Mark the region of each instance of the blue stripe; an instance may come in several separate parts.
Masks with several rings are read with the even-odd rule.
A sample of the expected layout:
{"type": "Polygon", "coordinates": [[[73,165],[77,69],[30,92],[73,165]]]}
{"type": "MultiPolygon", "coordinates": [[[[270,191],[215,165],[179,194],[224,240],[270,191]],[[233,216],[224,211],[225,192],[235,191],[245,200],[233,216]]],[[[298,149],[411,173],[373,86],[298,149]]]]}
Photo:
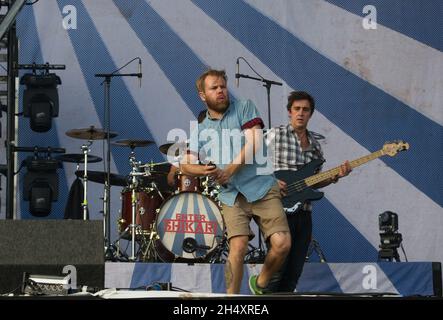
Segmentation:
{"type": "Polygon", "coordinates": [[[208,67],[200,61],[194,53],[173,31],[159,15],[144,1],[138,1],[130,3],[125,0],[114,0],[114,2],[133,29],[141,41],[178,92],[178,93],[191,111],[196,116],[205,108],[198,96],[194,84],[196,80],[208,67]]]}
{"type": "MultiPolygon", "coordinates": [[[[76,54],[91,97],[95,108],[102,124],[104,127],[104,87],[100,85],[103,79],[93,76],[97,73],[105,73],[114,71],[119,67],[114,62],[103,40],[100,36],[82,2],[76,3],[78,23],[82,30],[69,30],[68,33],[74,48],[76,54]]],[[[135,102],[124,82],[120,77],[115,77],[111,82],[111,131],[116,131],[119,135],[116,139],[136,138],[153,140],[153,136],[139,111],[135,102]]],[[[111,148],[112,155],[119,173],[126,173],[130,171],[128,161],[129,149],[115,146],[111,148]]],[[[147,162],[152,159],[155,161],[163,161],[163,158],[156,147],[153,144],[137,154],[137,161],[147,162]]],[[[69,0],[56,1],[61,11],[65,5],[72,4],[69,0]]],[[[133,57],[128,56],[128,60],[133,57]]]]}
{"type": "Polygon", "coordinates": [[[378,23],[412,38],[443,52],[443,19],[441,18],[443,14],[443,2],[439,0],[428,0],[424,1],[410,0],[374,0],[370,1],[362,0],[355,0],[351,1],[345,0],[325,0],[331,3],[357,15],[362,17],[368,15],[362,13],[364,7],[369,4],[375,6],[377,13],[377,23],[378,23]]]}
{"type": "Polygon", "coordinates": [[[224,273],[225,264],[210,264],[211,278],[211,283],[212,293],[226,293],[226,283],[224,273]]]}
{"type": "Polygon", "coordinates": [[[134,288],[145,287],[152,284],[156,282],[171,282],[171,273],[172,265],[168,263],[156,263],[158,264],[150,263],[135,263],[134,269],[130,285],[130,288],[134,288]]]}
{"type": "MultiPolygon", "coordinates": [[[[201,211],[200,211],[198,202],[198,196],[201,196],[201,194],[194,193],[192,193],[192,195],[194,203],[193,212],[190,214],[194,214],[199,215],[201,211]]],[[[207,244],[204,237],[204,234],[197,234],[196,232],[195,237],[195,239],[199,245],[210,245],[212,244],[207,244]]],[[[195,253],[197,257],[201,257],[205,255],[206,254],[206,250],[200,249],[196,249],[195,253]]],[[[198,218],[194,224],[194,228],[196,228],[199,223],[199,222],[198,218]]],[[[210,217],[210,221],[212,220],[210,217]]]]}
{"type": "Polygon", "coordinates": [[[218,222],[217,218],[211,206],[211,200],[208,198],[203,196],[203,202],[206,210],[206,214],[207,214],[210,220],[210,221],[218,223],[217,224],[217,228],[215,236],[217,237],[221,237],[223,233],[223,226],[219,225],[218,222]]]}
{"type": "MultiPolygon", "coordinates": [[[[17,35],[20,41],[19,59],[21,63],[45,63],[46,61],[42,55],[36,24],[35,17],[33,9],[29,8],[26,10],[22,10],[20,14],[17,18],[17,35]]],[[[51,131],[40,133],[33,132],[30,128],[30,122],[29,118],[20,117],[18,125],[19,139],[19,146],[63,147],[59,143],[57,126],[58,118],[53,119],[51,131]]],[[[68,195],[68,184],[63,169],[58,169],[59,181],[59,194],[58,201],[52,203],[51,215],[38,219],[63,219],[68,195]]],[[[29,202],[24,202],[21,197],[21,219],[31,219],[36,218],[29,213],[29,202]]],[[[24,169],[20,175],[19,184],[21,195],[23,188],[24,176],[27,169],[24,169]]],[[[26,157],[34,155],[31,153],[19,153],[18,158],[19,165],[26,157]]],[[[19,90],[20,100],[20,105],[23,106],[23,98],[24,86],[20,86],[19,90]]],[[[59,101],[59,116],[63,117],[63,101],[59,101]]],[[[62,71],[58,73],[63,82],[63,77],[67,73],[62,71]]],[[[25,72],[20,73],[21,77],[25,72]]]]}
{"type": "MultiPolygon", "coordinates": [[[[316,98],[319,111],[364,147],[371,151],[379,150],[385,141],[403,139],[411,144],[411,150],[406,154],[402,154],[394,159],[382,158],[384,162],[436,202],[442,205],[443,173],[441,169],[441,160],[443,156],[443,127],[413,109],[329,60],[309,47],[272,21],[241,1],[220,1],[193,0],[193,2],[229,32],[262,61],[276,74],[294,88],[311,92],[316,98]],[[257,30],[260,30],[260,36],[256,36],[257,30]]],[[[284,106],[278,106],[283,112],[287,112],[284,106]]]]}
{"type": "Polygon", "coordinates": [[[296,289],[298,293],[309,292],[324,292],[343,293],[341,288],[328,264],[324,263],[316,263],[314,264],[306,264],[301,275],[296,289]],[[321,278],[321,281],[317,280],[321,278]]]}
{"type": "Polygon", "coordinates": [[[180,198],[176,195],[170,200],[168,200],[169,206],[166,212],[163,216],[163,220],[159,223],[157,227],[157,231],[159,234],[161,239],[163,239],[165,236],[165,223],[164,225],[165,219],[172,219],[173,216],[176,211],[175,211],[177,203],[179,199],[180,198]]]}
{"type": "MultiPolygon", "coordinates": [[[[432,262],[424,263],[425,262],[404,263],[379,262],[378,264],[390,281],[394,284],[396,289],[402,296],[406,296],[413,292],[418,292],[422,295],[434,296],[432,262]],[[419,277],[415,276],[417,275],[422,275],[419,277]]],[[[400,258],[403,262],[404,260],[400,253],[400,258]]]]}
{"type": "MultiPolygon", "coordinates": [[[[326,197],[314,204],[312,217],[313,221],[313,238],[317,240],[325,256],[327,262],[358,262],[377,261],[378,255],[378,251],[374,247],[330,202],[326,197]]],[[[314,251],[311,256],[310,261],[319,262],[319,257],[314,251]]],[[[374,226],[378,223],[377,219],[374,219],[374,226]]],[[[378,213],[374,213],[375,218],[378,213]]]]}

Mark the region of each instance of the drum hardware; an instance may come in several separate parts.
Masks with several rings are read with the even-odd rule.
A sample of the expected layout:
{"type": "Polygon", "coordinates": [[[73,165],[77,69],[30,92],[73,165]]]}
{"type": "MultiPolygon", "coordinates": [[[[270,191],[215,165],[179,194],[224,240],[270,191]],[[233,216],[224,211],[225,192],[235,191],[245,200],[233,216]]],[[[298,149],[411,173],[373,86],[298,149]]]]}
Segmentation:
{"type": "MultiPolygon", "coordinates": [[[[105,184],[106,182],[106,172],[100,171],[93,171],[89,170],[88,172],[87,170],[88,177],[88,181],[97,182],[95,183],[105,184]]],[[[110,185],[115,186],[123,186],[121,187],[127,186],[127,179],[125,176],[117,174],[111,173],[110,176],[110,185]]],[[[78,170],[75,172],[76,176],[81,178],[83,172],[78,170]]]]}
{"type": "Polygon", "coordinates": [[[159,257],[156,250],[155,246],[155,242],[159,240],[159,237],[155,230],[155,224],[154,222],[151,226],[151,231],[149,235],[149,239],[148,241],[147,236],[142,237],[142,241],[140,247],[141,256],[141,260],[145,262],[155,262],[159,261],[159,257]]]}
{"type": "Polygon", "coordinates": [[[149,140],[133,139],[122,139],[124,140],[120,140],[112,142],[111,144],[119,146],[130,147],[132,151],[137,147],[145,147],[155,143],[154,142],[154,141],[149,140]]]}
{"type": "MultiPolygon", "coordinates": [[[[70,130],[66,132],[66,135],[72,138],[86,140],[90,141],[91,140],[102,140],[107,138],[107,134],[105,130],[96,128],[93,126],[88,127],[90,128],[74,129],[70,130]]],[[[109,135],[110,138],[115,138],[119,134],[115,132],[110,132],[109,135]]]]}
{"type": "MultiPolygon", "coordinates": [[[[55,157],[58,160],[64,162],[75,163],[79,165],[80,163],[84,163],[84,155],[83,153],[81,154],[65,154],[55,157]]],[[[101,157],[90,155],[88,154],[87,161],[89,163],[95,163],[103,161],[101,157]]]]}
{"type": "Polygon", "coordinates": [[[189,147],[189,143],[185,142],[177,142],[173,143],[167,143],[160,146],[159,147],[159,151],[162,153],[171,157],[175,156],[176,157],[177,157],[183,154],[189,147]]]}
{"type": "Polygon", "coordinates": [[[87,198],[88,188],[88,163],[96,163],[102,161],[102,158],[88,154],[93,141],[89,139],[87,144],[83,144],[81,147],[83,154],[64,154],[56,157],[59,161],[75,163],[77,164],[76,169],[76,173],[77,177],[81,178],[83,183],[84,191],[82,206],[83,210],[83,220],[87,220],[88,204],[87,198]],[[80,168],[80,163],[84,163],[84,171],[79,170],[80,168]]]}
{"type": "Polygon", "coordinates": [[[227,259],[228,259],[229,245],[227,238],[227,234],[225,232],[223,236],[218,242],[218,244],[214,252],[214,253],[211,257],[208,262],[212,264],[217,263],[226,263],[227,259]]]}
{"type": "MultiPolygon", "coordinates": [[[[137,198],[137,194],[139,190],[140,181],[141,177],[148,177],[152,176],[151,169],[155,164],[146,164],[142,165],[141,162],[137,161],[135,155],[134,148],[138,146],[147,146],[153,142],[146,140],[129,140],[127,141],[119,141],[120,145],[126,145],[131,148],[131,152],[129,156],[129,160],[131,168],[129,189],[131,193],[131,224],[126,229],[124,233],[130,230],[131,234],[131,253],[130,260],[134,262],[136,258],[135,251],[135,247],[137,228],[143,239],[144,232],[142,225],[138,224],[136,218],[140,216],[140,223],[144,222],[143,221],[142,213],[137,216],[137,207],[138,203],[137,198]],[[145,171],[141,171],[142,167],[145,171]]],[[[153,192],[159,195],[162,200],[164,200],[162,193],[158,189],[155,181],[151,181],[148,195],[153,192]]],[[[138,212],[141,213],[141,210],[145,210],[143,206],[139,206],[138,212]]]]}
{"type": "Polygon", "coordinates": [[[80,162],[84,164],[84,168],[82,178],[84,190],[83,203],[82,201],[83,215],[83,220],[87,220],[88,206],[87,194],[88,192],[88,163],[97,162],[101,161],[102,159],[98,157],[93,156],[89,156],[90,148],[93,143],[93,140],[97,140],[104,139],[108,137],[116,137],[118,134],[114,132],[107,134],[104,130],[95,128],[94,126],[90,126],[89,128],[75,129],[70,130],[66,132],[66,135],[72,138],[86,140],[88,141],[81,146],[83,157],[81,160],[81,156],[73,154],[67,155],[61,158],[62,161],[77,162],[77,170],[78,172],[80,162]]]}

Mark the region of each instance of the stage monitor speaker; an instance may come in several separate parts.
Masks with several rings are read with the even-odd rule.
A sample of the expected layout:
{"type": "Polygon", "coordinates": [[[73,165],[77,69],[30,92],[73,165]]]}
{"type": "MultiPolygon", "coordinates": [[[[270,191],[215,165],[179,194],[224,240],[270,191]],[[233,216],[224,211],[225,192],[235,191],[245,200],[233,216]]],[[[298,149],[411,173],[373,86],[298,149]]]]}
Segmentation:
{"type": "Polygon", "coordinates": [[[70,277],[72,286],[79,288],[83,286],[94,287],[100,289],[104,288],[104,247],[102,221],[66,220],[0,220],[0,294],[13,293],[20,293],[24,272],[32,274],[70,277]]]}

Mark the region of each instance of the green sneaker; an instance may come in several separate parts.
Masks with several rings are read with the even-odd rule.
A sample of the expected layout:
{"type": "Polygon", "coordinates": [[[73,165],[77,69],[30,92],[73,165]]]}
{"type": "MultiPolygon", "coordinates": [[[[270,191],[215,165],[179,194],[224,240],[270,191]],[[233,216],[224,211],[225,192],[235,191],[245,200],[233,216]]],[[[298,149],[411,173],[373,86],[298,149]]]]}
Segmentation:
{"type": "Polygon", "coordinates": [[[258,276],[256,275],[251,275],[249,279],[249,287],[252,294],[257,295],[264,295],[263,288],[262,288],[258,286],[257,281],[258,276]]]}

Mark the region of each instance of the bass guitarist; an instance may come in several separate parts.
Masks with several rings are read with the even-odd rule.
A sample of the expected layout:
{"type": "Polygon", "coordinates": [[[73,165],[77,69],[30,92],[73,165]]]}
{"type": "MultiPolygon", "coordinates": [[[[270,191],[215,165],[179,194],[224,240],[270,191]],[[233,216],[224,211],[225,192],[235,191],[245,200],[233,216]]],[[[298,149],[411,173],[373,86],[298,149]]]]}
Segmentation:
{"type": "MultiPolygon", "coordinates": [[[[292,91],[288,97],[287,109],[290,122],[287,125],[273,128],[268,133],[268,141],[272,149],[274,169],[283,195],[284,197],[293,186],[279,178],[278,171],[282,170],[296,171],[305,165],[316,159],[324,161],[322,149],[317,139],[319,135],[306,129],[311,118],[315,108],[314,98],[306,92],[300,91],[292,91]]],[[[290,252],[283,266],[280,271],[269,284],[267,289],[272,292],[294,292],[303,268],[312,233],[312,220],[311,216],[312,206],[310,202],[306,200],[298,210],[287,211],[287,218],[291,234],[292,244],[290,252]]],[[[351,172],[349,161],[345,161],[341,166],[338,174],[313,186],[313,188],[321,188],[337,181],[351,172]]]]}

